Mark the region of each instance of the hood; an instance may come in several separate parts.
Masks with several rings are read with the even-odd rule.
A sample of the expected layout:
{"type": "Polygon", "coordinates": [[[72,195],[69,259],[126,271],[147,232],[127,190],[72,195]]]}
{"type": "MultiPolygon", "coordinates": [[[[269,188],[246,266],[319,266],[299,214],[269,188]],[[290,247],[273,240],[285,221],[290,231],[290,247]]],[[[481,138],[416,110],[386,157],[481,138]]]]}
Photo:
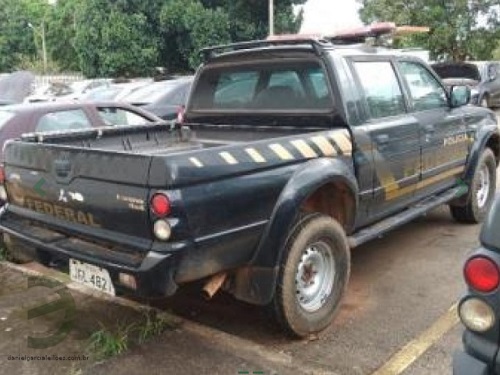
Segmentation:
{"type": "Polygon", "coordinates": [[[470,63],[438,63],[431,66],[442,79],[466,79],[473,80],[479,82],[481,81],[481,75],[477,65],[470,63]]]}
{"type": "Polygon", "coordinates": [[[29,95],[32,89],[35,77],[33,73],[26,71],[19,71],[0,78],[0,102],[11,103],[22,103],[25,97],[29,95]]]}
{"type": "Polygon", "coordinates": [[[445,78],[447,79],[442,79],[443,83],[447,86],[465,86],[474,87],[478,85],[479,81],[473,79],[463,78],[445,78]]]}

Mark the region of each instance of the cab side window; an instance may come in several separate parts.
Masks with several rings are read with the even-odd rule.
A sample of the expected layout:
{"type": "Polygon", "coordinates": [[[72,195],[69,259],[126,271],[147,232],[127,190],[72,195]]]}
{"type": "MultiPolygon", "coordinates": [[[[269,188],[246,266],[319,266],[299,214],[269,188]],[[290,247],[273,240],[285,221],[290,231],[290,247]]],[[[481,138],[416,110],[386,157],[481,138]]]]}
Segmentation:
{"type": "Polygon", "coordinates": [[[354,65],[366,98],[371,117],[376,118],[395,116],[406,113],[402,91],[392,65],[389,61],[372,61],[370,62],[355,62],[354,65]]]}
{"type": "Polygon", "coordinates": [[[399,64],[401,72],[409,88],[414,105],[415,111],[422,111],[435,109],[439,108],[448,107],[448,102],[446,92],[440,84],[429,71],[429,70],[419,63],[413,62],[400,62],[399,64]]]}

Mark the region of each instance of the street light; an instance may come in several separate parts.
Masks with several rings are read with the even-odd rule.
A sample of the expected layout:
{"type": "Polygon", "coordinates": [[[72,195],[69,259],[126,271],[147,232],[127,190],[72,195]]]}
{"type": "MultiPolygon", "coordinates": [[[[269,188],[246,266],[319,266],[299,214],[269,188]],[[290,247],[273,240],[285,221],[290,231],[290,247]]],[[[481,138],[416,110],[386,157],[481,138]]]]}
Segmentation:
{"type": "Polygon", "coordinates": [[[41,32],[40,32],[34,27],[32,23],[28,22],[28,27],[32,29],[34,33],[34,34],[38,34],[41,38],[42,42],[43,65],[43,72],[46,73],[47,69],[47,52],[46,48],[45,29],[45,25],[43,21],[42,20],[41,27],[41,32]]]}

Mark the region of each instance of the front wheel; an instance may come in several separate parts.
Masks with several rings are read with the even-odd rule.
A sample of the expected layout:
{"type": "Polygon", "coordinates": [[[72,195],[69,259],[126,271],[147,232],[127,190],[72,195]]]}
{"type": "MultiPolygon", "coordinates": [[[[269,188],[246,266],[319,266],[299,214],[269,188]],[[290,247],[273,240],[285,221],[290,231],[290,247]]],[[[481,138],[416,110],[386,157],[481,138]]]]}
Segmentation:
{"type": "Polygon", "coordinates": [[[453,218],[459,222],[466,223],[479,223],[483,221],[492,203],[496,187],[496,162],[495,157],[491,149],[486,148],[483,152],[479,160],[469,191],[466,204],[462,206],[450,206],[450,210],[453,218]]]}
{"type": "Polygon", "coordinates": [[[327,216],[319,214],[311,214],[301,219],[292,231],[285,247],[277,285],[272,304],[273,311],[277,320],[286,331],[297,337],[306,337],[310,334],[319,332],[324,329],[330,324],[337,312],[349,278],[350,270],[350,253],[345,232],[338,222],[327,216]]]}

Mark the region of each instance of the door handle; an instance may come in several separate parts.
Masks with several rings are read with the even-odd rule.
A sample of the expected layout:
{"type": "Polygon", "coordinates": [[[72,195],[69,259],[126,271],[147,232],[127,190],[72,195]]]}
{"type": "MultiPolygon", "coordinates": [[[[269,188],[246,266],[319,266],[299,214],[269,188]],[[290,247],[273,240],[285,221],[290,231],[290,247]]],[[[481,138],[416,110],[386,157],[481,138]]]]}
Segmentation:
{"type": "Polygon", "coordinates": [[[383,146],[388,144],[389,142],[389,136],[386,134],[381,134],[376,136],[375,137],[376,143],[379,145],[383,146]]]}

